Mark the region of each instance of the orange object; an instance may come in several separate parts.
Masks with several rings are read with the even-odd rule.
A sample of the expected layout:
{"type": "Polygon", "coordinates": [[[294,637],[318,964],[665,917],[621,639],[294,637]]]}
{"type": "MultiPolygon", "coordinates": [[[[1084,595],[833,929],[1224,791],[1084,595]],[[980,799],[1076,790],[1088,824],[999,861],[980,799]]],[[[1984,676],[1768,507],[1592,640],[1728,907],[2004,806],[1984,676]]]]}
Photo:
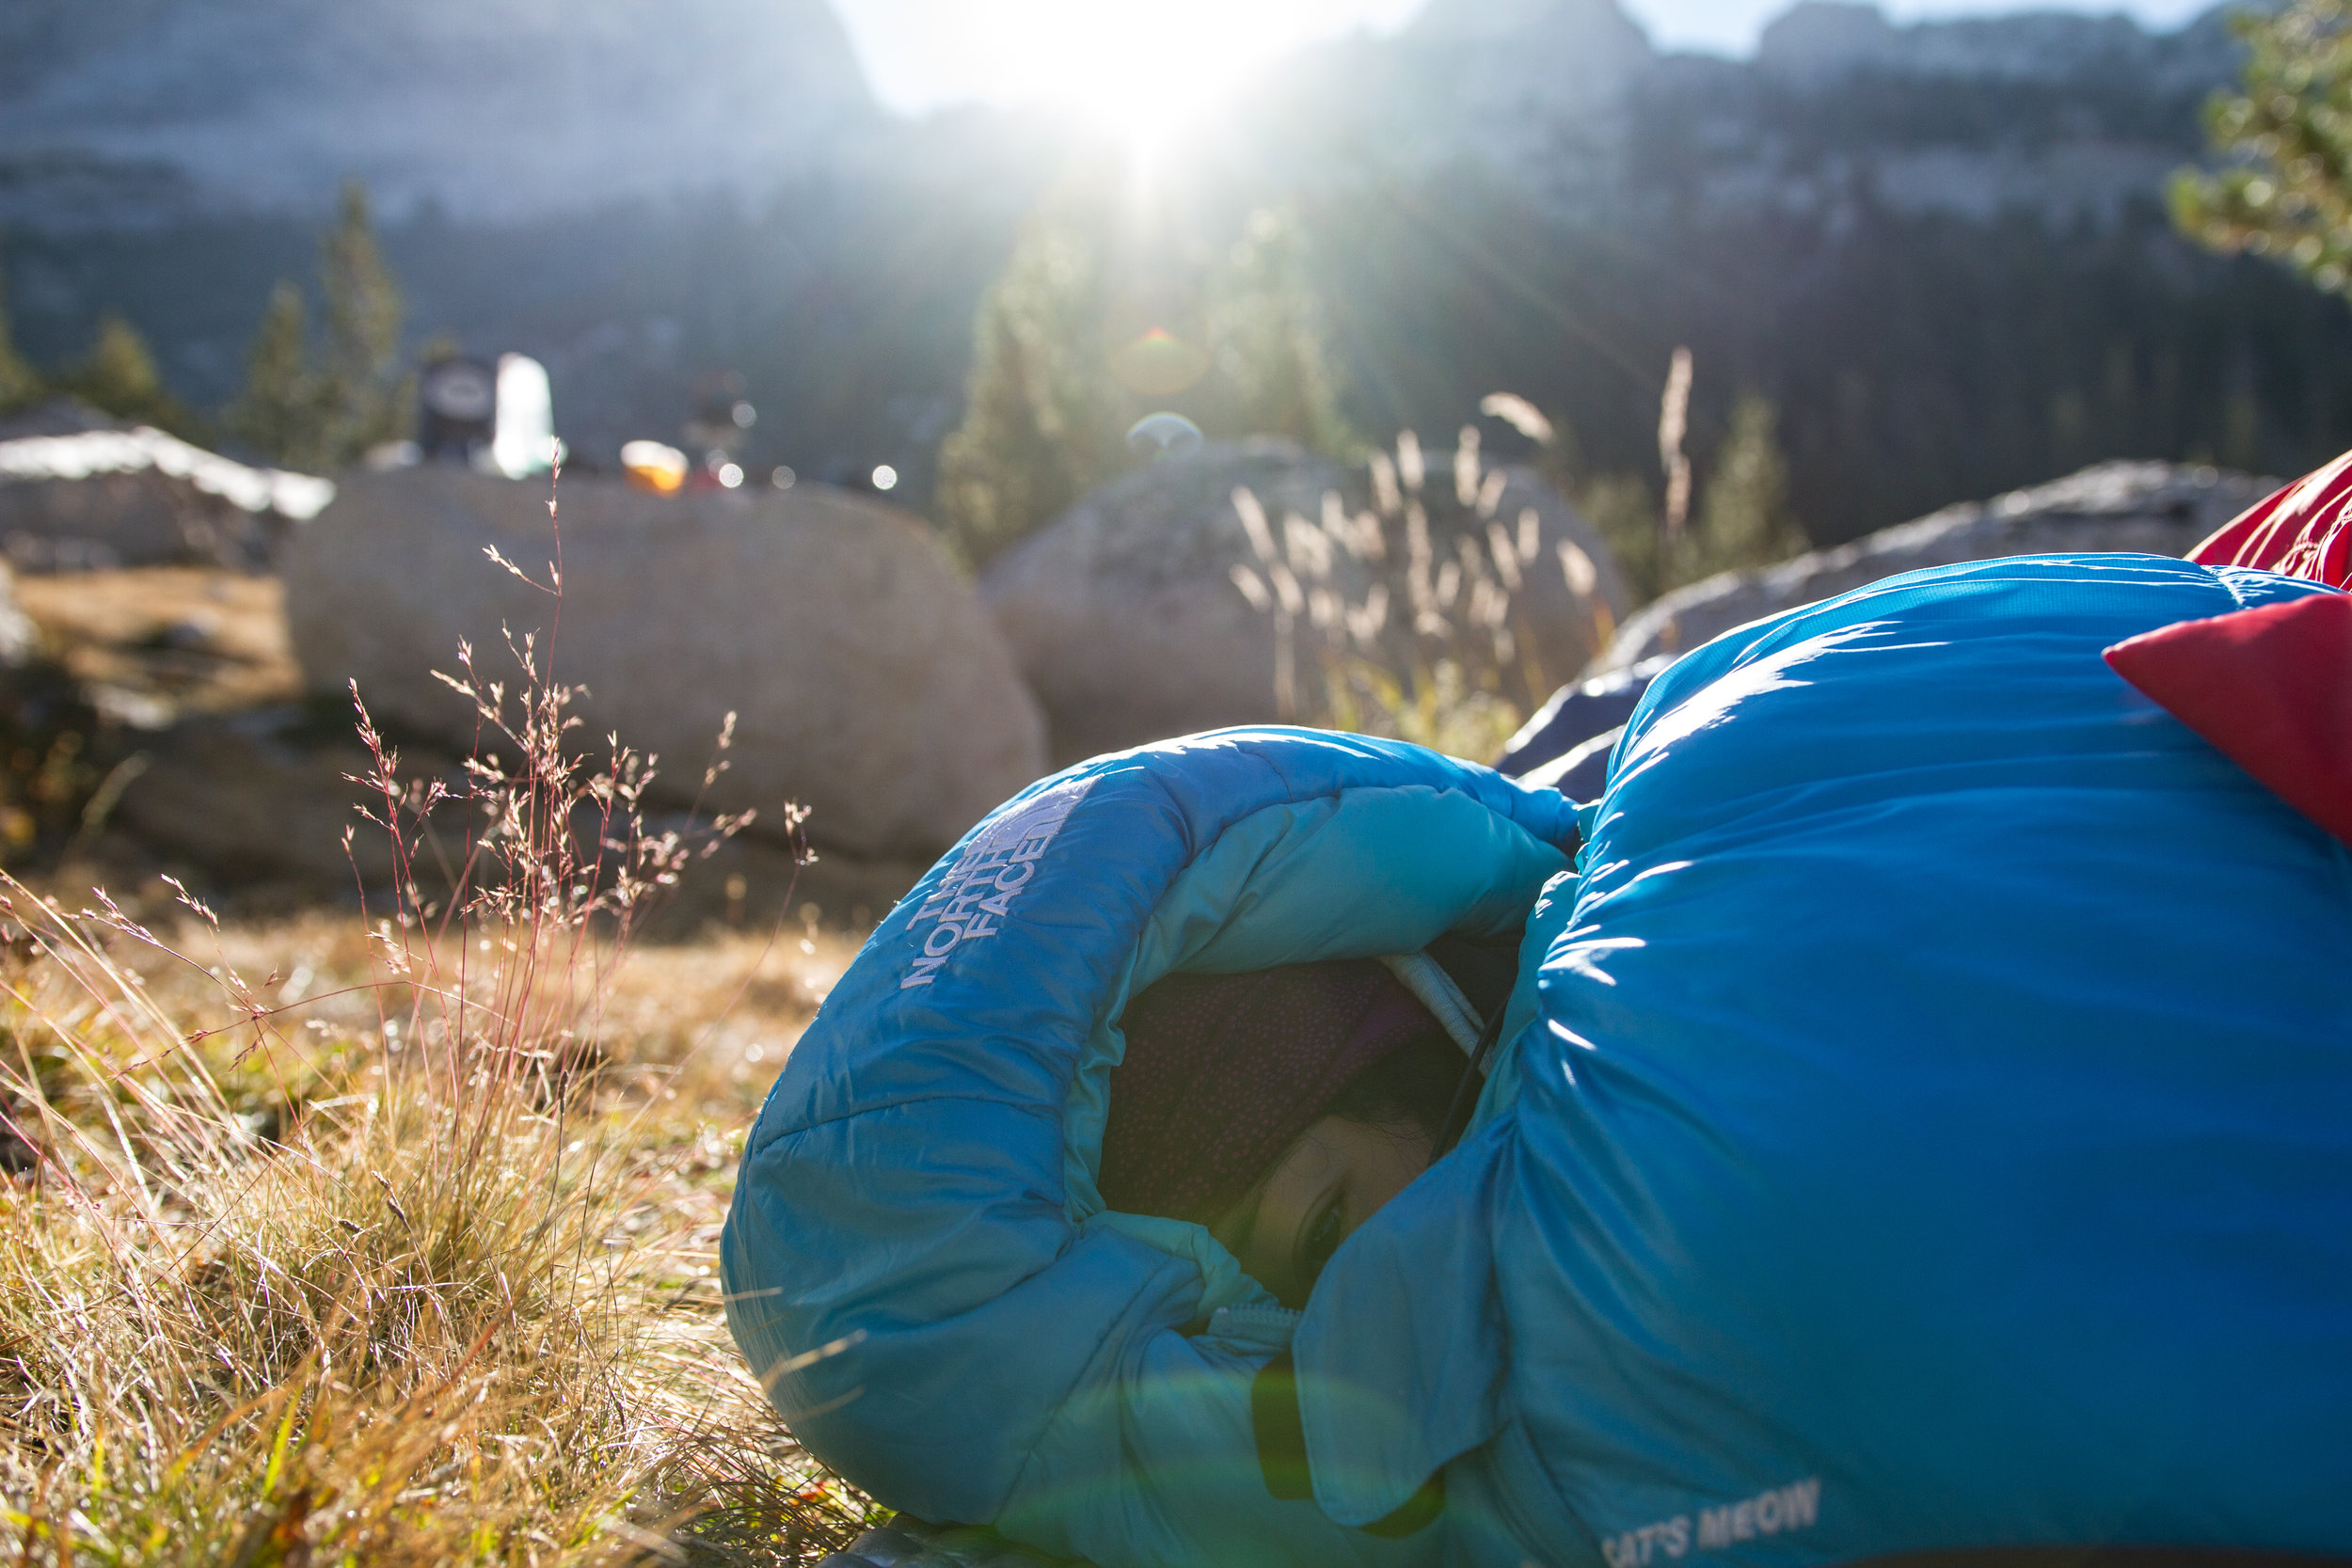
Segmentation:
{"type": "Polygon", "coordinates": [[[624,472],[629,482],[641,488],[665,495],[677,493],[684,486],[689,471],[689,463],[683,451],[662,443],[647,440],[636,440],[623,444],[620,453],[624,472]]]}

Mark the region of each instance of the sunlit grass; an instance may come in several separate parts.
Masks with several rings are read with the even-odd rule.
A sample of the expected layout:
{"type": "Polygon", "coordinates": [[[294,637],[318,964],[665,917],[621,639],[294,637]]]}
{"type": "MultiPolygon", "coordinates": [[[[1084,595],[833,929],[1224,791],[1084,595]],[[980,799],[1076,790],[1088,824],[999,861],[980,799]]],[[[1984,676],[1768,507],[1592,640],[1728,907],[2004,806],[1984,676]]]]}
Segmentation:
{"type": "Polygon", "coordinates": [[[569,1071],[556,1059],[439,1050],[428,1007],[390,1006],[379,1027],[282,1028],[292,1013],[186,1038],[246,1008],[167,1011],[133,971],[165,958],[107,919],[76,918],[11,886],[12,955],[0,1018],[9,1059],[0,1072],[20,1171],[0,1196],[0,1473],[8,1508],[0,1531],[29,1560],[400,1560],[571,1561],[643,1555],[646,1537],[714,1505],[739,1515],[761,1497],[808,1542],[834,1539],[858,1508],[783,1444],[720,1323],[713,1249],[744,1121],[715,1121],[691,1072],[659,1058],[569,1071]],[[421,1041],[401,1025],[424,1016],[421,1041]]]}
{"type": "Polygon", "coordinates": [[[698,843],[647,829],[638,808],[650,766],[618,747],[601,768],[583,765],[544,654],[523,645],[512,693],[461,667],[486,736],[465,790],[402,785],[395,759],[360,716],[375,762],[372,831],[389,837],[402,873],[387,902],[358,916],[225,928],[193,897],[169,927],[144,927],[105,900],[70,908],[9,879],[0,889],[0,1549],[30,1563],[562,1563],[619,1560],[805,1561],[850,1536],[869,1508],[789,1443],[726,1338],[716,1280],[716,1240],[752,1103],[848,956],[845,942],[796,928],[636,955],[633,932],[700,853],[698,843]],[[424,864],[421,824],[437,812],[456,863],[424,864]]]}

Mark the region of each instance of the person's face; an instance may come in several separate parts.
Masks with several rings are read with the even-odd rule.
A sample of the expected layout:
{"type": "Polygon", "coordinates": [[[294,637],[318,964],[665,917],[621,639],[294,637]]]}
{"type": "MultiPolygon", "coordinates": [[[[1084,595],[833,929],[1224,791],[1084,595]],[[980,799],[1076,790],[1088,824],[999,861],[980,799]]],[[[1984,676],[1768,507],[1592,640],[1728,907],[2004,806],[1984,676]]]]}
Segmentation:
{"type": "Polygon", "coordinates": [[[1416,1129],[1390,1129],[1327,1115],[1297,1138],[1257,1188],[1211,1228],[1247,1271],[1288,1307],[1303,1307],[1317,1275],[1342,1241],[1429,1165],[1432,1152],[1428,1136],[1416,1129]]]}

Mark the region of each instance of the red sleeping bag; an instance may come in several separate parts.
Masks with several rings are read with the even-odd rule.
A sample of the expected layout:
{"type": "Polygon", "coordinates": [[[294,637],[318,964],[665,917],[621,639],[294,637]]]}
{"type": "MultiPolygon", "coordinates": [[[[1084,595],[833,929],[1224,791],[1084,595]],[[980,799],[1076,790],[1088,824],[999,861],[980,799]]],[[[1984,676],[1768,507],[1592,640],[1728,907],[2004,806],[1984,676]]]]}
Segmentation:
{"type": "Polygon", "coordinates": [[[2325,583],[2341,590],[2352,586],[2352,451],[2281,489],[2235,518],[2190,552],[2188,558],[2202,564],[2249,566],[2325,583]]]}
{"type": "MultiPolygon", "coordinates": [[[[2344,842],[2352,845],[2352,596],[2305,598],[2168,626],[2108,647],[2105,658],[2120,674],[2283,799],[2344,842]]],[[[2202,564],[2255,567],[2345,589],[2352,584],[2352,451],[2282,489],[2228,524],[2189,554],[2202,564]]]]}

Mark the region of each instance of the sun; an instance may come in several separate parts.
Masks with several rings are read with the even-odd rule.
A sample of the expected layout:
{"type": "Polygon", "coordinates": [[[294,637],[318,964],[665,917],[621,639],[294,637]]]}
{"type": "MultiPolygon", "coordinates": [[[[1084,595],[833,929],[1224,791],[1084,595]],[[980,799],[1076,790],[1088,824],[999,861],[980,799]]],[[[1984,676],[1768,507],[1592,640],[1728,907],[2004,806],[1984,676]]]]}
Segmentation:
{"type": "Polygon", "coordinates": [[[1206,19],[1201,12],[1225,8],[1212,4],[1154,5],[1120,0],[999,0],[992,41],[997,46],[993,89],[1014,101],[1053,103],[1072,108],[1132,144],[1146,149],[1163,142],[1187,119],[1231,88],[1240,71],[1222,18],[1206,19]]]}
{"type": "Polygon", "coordinates": [[[1044,103],[1067,106],[1142,151],[1162,150],[1271,60],[1301,45],[1401,8],[1386,0],[963,0],[957,26],[977,48],[973,63],[983,71],[987,96],[1000,103],[1044,103]]]}

